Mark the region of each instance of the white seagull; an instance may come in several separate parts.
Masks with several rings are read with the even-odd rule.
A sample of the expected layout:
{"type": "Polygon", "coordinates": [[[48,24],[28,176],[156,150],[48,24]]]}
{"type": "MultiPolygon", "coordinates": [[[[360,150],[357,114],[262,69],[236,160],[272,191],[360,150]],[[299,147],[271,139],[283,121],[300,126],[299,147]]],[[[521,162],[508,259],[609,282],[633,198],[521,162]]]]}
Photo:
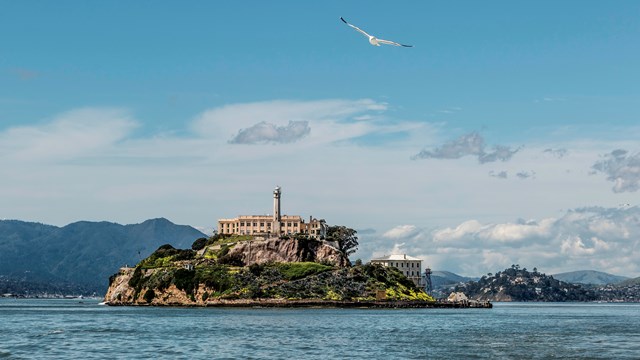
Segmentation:
{"type": "Polygon", "coordinates": [[[380,39],[373,36],[364,31],[356,26],[353,25],[349,23],[343,18],[339,18],[346,24],[357,31],[368,37],[369,41],[370,44],[374,46],[380,46],[380,44],[384,44],[405,47],[412,47],[412,45],[407,45],[387,40],[380,39]]]}

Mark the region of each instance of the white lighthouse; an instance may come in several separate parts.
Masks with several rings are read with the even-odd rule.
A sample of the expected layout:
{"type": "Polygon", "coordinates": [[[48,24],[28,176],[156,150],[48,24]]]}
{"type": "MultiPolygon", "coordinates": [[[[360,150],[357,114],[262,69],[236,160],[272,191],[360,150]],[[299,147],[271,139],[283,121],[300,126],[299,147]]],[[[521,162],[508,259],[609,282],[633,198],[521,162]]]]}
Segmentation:
{"type": "Polygon", "coordinates": [[[272,228],[272,232],[278,235],[282,232],[280,230],[281,218],[281,207],[280,203],[281,193],[281,189],[278,185],[273,192],[274,198],[273,222],[272,228]]]}

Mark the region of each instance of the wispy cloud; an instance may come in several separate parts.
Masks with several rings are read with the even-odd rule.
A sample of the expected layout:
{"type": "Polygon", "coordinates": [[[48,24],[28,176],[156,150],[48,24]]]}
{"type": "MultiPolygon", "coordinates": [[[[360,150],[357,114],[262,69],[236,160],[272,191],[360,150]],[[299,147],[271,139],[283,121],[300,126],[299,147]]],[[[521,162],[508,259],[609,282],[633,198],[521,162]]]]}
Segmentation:
{"type": "Polygon", "coordinates": [[[616,193],[627,192],[634,192],[640,189],[640,153],[629,155],[626,150],[618,149],[604,155],[602,160],[596,162],[591,168],[596,172],[601,172],[607,175],[607,180],[614,182],[612,190],[616,193]]]}
{"type": "Polygon", "coordinates": [[[515,174],[520,179],[535,179],[535,175],[536,175],[535,171],[521,171],[515,174]]]}
{"type": "Polygon", "coordinates": [[[126,110],[110,108],[84,108],[67,112],[57,116],[49,122],[44,124],[11,128],[0,134],[0,149],[2,149],[0,156],[15,158],[24,161],[40,161],[54,159],[62,160],[81,155],[87,156],[100,149],[104,149],[117,142],[126,138],[138,124],[126,110]]]}
{"type": "Polygon", "coordinates": [[[489,176],[494,177],[501,179],[507,179],[508,177],[508,172],[506,171],[502,171],[498,172],[490,171],[489,174],[489,176]]]}
{"type": "Polygon", "coordinates": [[[191,128],[196,136],[214,141],[235,144],[280,144],[298,142],[311,146],[356,138],[378,130],[377,125],[372,121],[366,121],[374,118],[387,109],[387,104],[368,99],[350,100],[334,99],[330,100],[302,101],[280,100],[226,105],[204,111],[191,123],[191,128]],[[296,141],[304,137],[305,141],[296,141]]]}
{"type": "Polygon", "coordinates": [[[485,163],[499,161],[508,161],[516,153],[520,150],[519,148],[514,150],[507,146],[499,145],[494,145],[491,151],[486,151],[485,139],[478,132],[472,132],[446,143],[441,146],[431,150],[424,149],[412,157],[413,160],[420,159],[458,159],[467,156],[476,156],[480,163],[485,163]]]}
{"type": "Polygon", "coordinates": [[[564,157],[568,154],[568,150],[564,148],[555,149],[549,148],[548,148],[544,150],[543,153],[548,154],[559,159],[563,158],[564,157]]]}
{"type": "Polygon", "coordinates": [[[291,121],[285,126],[277,126],[273,124],[265,122],[261,122],[245,129],[241,129],[236,136],[235,135],[228,143],[235,144],[249,144],[272,143],[289,143],[294,142],[308,135],[311,129],[310,129],[308,121],[291,121]]]}

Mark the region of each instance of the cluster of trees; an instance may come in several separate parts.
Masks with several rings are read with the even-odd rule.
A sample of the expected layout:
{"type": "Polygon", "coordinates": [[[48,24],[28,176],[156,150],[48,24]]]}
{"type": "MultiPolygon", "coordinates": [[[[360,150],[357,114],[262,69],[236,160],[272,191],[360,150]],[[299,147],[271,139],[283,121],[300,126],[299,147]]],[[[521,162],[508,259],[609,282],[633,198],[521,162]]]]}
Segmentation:
{"type": "Polygon", "coordinates": [[[597,297],[594,292],[585,289],[578,285],[563,282],[546,275],[538,272],[535,267],[531,273],[527,269],[515,264],[501,272],[491,273],[484,276],[476,282],[472,281],[455,287],[455,291],[461,291],[473,298],[479,296],[504,294],[510,296],[513,301],[588,301],[595,300],[597,297]]]}

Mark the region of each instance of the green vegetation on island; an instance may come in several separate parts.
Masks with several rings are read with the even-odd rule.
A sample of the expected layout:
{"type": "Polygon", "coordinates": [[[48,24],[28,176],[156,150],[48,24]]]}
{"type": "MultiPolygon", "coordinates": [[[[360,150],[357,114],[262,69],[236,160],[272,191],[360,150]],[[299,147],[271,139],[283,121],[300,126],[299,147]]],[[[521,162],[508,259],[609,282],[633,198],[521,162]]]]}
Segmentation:
{"type": "Polygon", "coordinates": [[[327,241],[295,236],[285,238],[255,239],[246,236],[220,235],[197,239],[190,249],[176,249],[169,245],[163,245],[134,268],[125,268],[110,278],[110,287],[105,300],[111,305],[215,305],[220,302],[249,302],[274,300],[285,302],[305,301],[328,302],[402,301],[420,303],[429,303],[435,301],[397,269],[373,264],[350,265],[347,258],[358,245],[356,231],[343,227],[336,227],[327,234],[332,237],[327,241]],[[287,261],[271,261],[275,257],[285,258],[287,261]],[[258,257],[249,252],[259,252],[258,257]],[[275,255],[268,249],[276,249],[275,255]]]}

